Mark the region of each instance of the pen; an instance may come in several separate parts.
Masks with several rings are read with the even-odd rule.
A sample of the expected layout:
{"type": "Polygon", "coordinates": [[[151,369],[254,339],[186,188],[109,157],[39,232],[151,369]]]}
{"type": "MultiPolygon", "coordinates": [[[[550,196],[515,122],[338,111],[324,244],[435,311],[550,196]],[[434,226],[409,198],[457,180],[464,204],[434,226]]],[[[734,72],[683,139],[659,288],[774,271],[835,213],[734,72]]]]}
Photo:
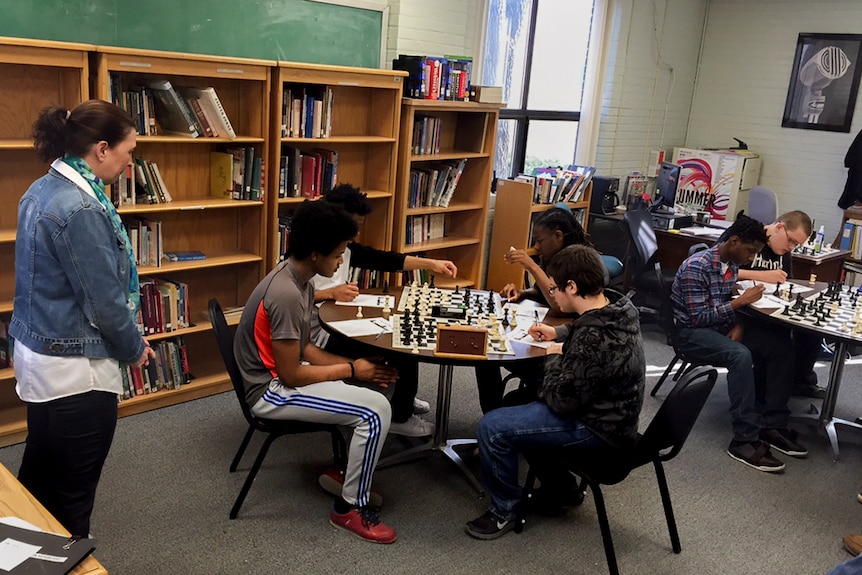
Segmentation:
{"type": "MultiPolygon", "coordinates": [[[[535,326],[539,326],[539,317],[538,310],[534,310],[535,320],[535,326]]],[[[538,341],[542,341],[544,339],[540,331],[538,334],[538,341]]]]}

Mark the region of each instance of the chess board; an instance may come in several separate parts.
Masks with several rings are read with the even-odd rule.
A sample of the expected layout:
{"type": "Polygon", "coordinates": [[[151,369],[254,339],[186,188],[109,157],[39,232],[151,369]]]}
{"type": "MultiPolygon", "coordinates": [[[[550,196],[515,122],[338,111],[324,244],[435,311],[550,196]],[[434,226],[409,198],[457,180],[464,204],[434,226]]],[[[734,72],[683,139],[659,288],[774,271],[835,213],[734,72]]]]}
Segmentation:
{"type": "Polygon", "coordinates": [[[401,313],[408,311],[414,311],[419,308],[421,314],[430,315],[432,306],[438,306],[450,308],[464,308],[468,310],[471,317],[484,316],[493,313],[499,318],[503,318],[503,311],[501,299],[497,292],[482,290],[475,290],[468,288],[454,290],[432,287],[425,285],[420,286],[415,283],[404,287],[398,302],[397,311],[401,313]]]}
{"type": "Polygon", "coordinates": [[[437,343],[437,330],[439,324],[452,325],[466,325],[488,327],[489,331],[487,354],[514,355],[514,351],[511,344],[505,336],[506,330],[502,325],[502,320],[498,318],[490,328],[483,318],[474,316],[469,319],[439,318],[426,315],[418,317],[412,314],[402,314],[392,315],[392,347],[398,349],[408,349],[418,351],[435,351],[437,343]]]}
{"type": "Polygon", "coordinates": [[[787,301],[782,309],[777,310],[770,315],[780,318],[783,322],[816,328],[827,333],[833,333],[842,337],[856,339],[862,341],[862,295],[857,288],[834,282],[827,289],[818,294],[805,298],[798,296],[791,301],[787,301]]]}

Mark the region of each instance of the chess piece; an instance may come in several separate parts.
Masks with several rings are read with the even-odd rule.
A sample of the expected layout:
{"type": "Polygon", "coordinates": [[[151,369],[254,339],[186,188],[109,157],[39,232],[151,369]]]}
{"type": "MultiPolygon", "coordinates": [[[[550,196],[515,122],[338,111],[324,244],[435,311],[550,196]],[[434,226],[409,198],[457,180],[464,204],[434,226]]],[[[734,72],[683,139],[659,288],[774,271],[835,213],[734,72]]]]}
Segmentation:
{"type": "Polygon", "coordinates": [[[354,317],[359,318],[363,318],[363,310],[362,306],[358,306],[356,316],[354,317]]]}
{"type": "Polygon", "coordinates": [[[504,316],[501,325],[505,328],[509,327],[510,324],[509,319],[509,309],[507,308],[505,309],[504,310],[504,316]]]}
{"type": "Polygon", "coordinates": [[[430,288],[434,289],[436,287],[435,284],[435,276],[433,275],[431,275],[430,282],[430,288]]]}
{"type": "Polygon", "coordinates": [[[809,278],[809,283],[810,285],[814,285],[816,281],[817,275],[812,273],[809,278]]]}
{"type": "Polygon", "coordinates": [[[384,306],[382,310],[383,313],[387,315],[391,313],[390,301],[390,297],[387,295],[388,296],[384,296],[385,300],[384,306]]]}
{"type": "Polygon", "coordinates": [[[389,294],[389,286],[388,281],[385,281],[384,280],[382,293],[385,294],[389,294]]]}
{"type": "Polygon", "coordinates": [[[781,283],[779,282],[780,283],[776,283],[775,289],[772,295],[778,297],[780,297],[780,289],[781,283]]]}

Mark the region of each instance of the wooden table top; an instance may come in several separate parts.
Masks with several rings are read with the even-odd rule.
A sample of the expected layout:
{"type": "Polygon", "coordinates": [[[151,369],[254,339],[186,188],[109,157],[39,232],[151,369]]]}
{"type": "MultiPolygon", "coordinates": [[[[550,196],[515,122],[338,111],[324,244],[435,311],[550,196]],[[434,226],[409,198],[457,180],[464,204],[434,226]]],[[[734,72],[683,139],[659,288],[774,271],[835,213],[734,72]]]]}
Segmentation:
{"type": "MultiPolygon", "coordinates": [[[[0,516],[14,516],[24,520],[44,530],[65,535],[69,535],[68,531],[49,513],[11,473],[6,467],[0,464],[0,516]]],[[[73,575],[107,575],[107,571],[93,556],[88,556],[74,569],[69,573],[73,575]]]]}

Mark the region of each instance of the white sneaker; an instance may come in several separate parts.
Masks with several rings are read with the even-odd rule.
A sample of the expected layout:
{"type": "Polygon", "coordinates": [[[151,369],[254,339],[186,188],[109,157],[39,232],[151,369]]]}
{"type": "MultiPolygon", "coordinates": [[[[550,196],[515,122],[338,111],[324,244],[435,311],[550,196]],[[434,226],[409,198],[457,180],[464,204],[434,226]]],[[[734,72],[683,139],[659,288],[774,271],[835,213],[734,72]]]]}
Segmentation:
{"type": "Polygon", "coordinates": [[[431,436],[434,432],[434,424],[423,419],[416,415],[412,415],[406,422],[400,423],[391,422],[389,432],[395,434],[411,437],[420,437],[431,436]]]}
{"type": "Polygon", "coordinates": [[[424,400],[414,397],[413,402],[413,413],[418,415],[419,414],[424,414],[430,412],[430,403],[424,400]]]}

